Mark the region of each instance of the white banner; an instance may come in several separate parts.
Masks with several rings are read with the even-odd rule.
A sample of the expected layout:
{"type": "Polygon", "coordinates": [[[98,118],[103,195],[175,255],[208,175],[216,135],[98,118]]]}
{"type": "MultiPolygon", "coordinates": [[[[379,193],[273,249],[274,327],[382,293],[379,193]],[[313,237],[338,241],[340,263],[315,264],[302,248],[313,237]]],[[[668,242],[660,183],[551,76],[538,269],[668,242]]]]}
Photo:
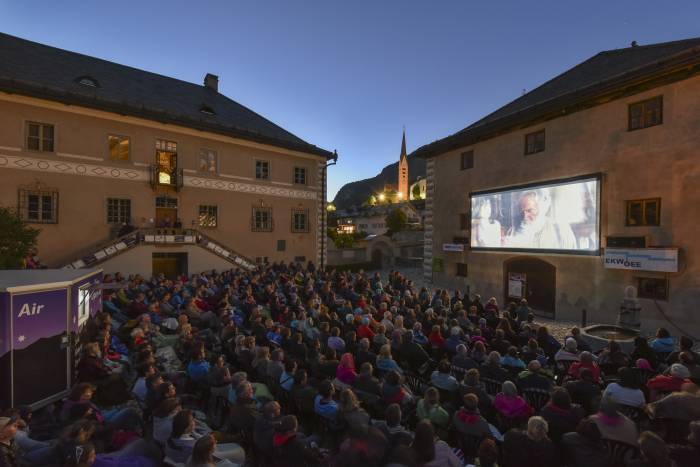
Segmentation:
{"type": "Polygon", "coordinates": [[[464,244],[458,244],[444,243],[443,246],[443,251],[450,252],[463,252],[464,250],[464,244]]]}
{"type": "Polygon", "coordinates": [[[678,248],[644,248],[634,249],[612,248],[606,248],[604,254],[604,268],[646,271],[669,272],[678,272],[678,248]]]}

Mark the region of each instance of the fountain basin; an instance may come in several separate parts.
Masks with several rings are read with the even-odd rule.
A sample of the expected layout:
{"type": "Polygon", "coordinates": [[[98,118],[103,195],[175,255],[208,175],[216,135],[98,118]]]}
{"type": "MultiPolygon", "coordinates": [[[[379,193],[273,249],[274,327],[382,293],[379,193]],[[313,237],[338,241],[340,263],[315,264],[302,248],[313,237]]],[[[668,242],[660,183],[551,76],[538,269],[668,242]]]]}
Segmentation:
{"type": "Polygon", "coordinates": [[[630,354],[634,349],[634,339],[640,335],[639,330],[615,325],[593,325],[581,329],[581,337],[591,348],[594,353],[606,347],[611,340],[618,342],[625,353],[630,354]]]}

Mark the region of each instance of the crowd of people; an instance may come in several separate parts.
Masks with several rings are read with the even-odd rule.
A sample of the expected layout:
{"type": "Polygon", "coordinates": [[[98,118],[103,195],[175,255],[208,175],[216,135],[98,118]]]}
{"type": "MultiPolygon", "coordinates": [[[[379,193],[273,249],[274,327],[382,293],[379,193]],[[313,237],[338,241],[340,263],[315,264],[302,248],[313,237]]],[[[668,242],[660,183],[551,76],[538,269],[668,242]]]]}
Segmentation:
{"type": "Polygon", "coordinates": [[[688,336],[676,340],[663,328],[654,339],[638,338],[629,354],[614,340],[605,349],[591,349],[576,327],[561,342],[535,319],[525,300],[500,308],[495,298],[465,297],[458,291],[420,289],[396,270],[386,277],[336,270],[319,271],[312,265],[279,263],[252,270],[213,271],[179,278],[104,275],[103,309],[90,319],[81,332],[82,354],[77,367],[77,382],[66,399],[34,413],[26,406],[0,411],[0,466],[186,466],[243,465],[273,467],[312,466],[360,466],[451,467],[464,466],[682,467],[698,465],[700,450],[700,358],[688,336]]]}

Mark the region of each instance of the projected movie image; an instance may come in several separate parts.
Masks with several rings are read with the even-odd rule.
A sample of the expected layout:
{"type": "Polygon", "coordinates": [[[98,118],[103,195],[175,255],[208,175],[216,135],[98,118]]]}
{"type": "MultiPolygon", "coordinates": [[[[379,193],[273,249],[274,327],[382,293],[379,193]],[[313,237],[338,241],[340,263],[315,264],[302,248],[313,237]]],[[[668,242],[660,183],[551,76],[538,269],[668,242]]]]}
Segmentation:
{"type": "Polygon", "coordinates": [[[482,248],[557,250],[576,252],[596,252],[599,248],[599,203],[598,178],[587,179],[519,188],[481,194],[473,194],[471,198],[471,247],[475,249],[482,248]]]}

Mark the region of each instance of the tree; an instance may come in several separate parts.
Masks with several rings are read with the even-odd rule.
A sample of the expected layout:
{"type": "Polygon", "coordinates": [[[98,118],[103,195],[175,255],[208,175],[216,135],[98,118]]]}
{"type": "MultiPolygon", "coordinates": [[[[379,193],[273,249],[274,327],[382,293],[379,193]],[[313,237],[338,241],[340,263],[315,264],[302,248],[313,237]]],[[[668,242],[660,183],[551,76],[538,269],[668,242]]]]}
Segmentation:
{"type": "Polygon", "coordinates": [[[28,226],[19,216],[16,212],[8,208],[0,206],[0,269],[13,269],[22,267],[23,261],[37,245],[37,238],[40,230],[28,226]]]}
{"type": "Polygon", "coordinates": [[[387,234],[391,235],[392,234],[401,231],[405,225],[407,221],[407,217],[403,210],[399,209],[393,209],[386,217],[386,224],[388,228],[387,234]]]}
{"type": "Polygon", "coordinates": [[[415,183],[412,189],[412,199],[417,200],[421,199],[421,188],[419,183],[415,183]]]}

